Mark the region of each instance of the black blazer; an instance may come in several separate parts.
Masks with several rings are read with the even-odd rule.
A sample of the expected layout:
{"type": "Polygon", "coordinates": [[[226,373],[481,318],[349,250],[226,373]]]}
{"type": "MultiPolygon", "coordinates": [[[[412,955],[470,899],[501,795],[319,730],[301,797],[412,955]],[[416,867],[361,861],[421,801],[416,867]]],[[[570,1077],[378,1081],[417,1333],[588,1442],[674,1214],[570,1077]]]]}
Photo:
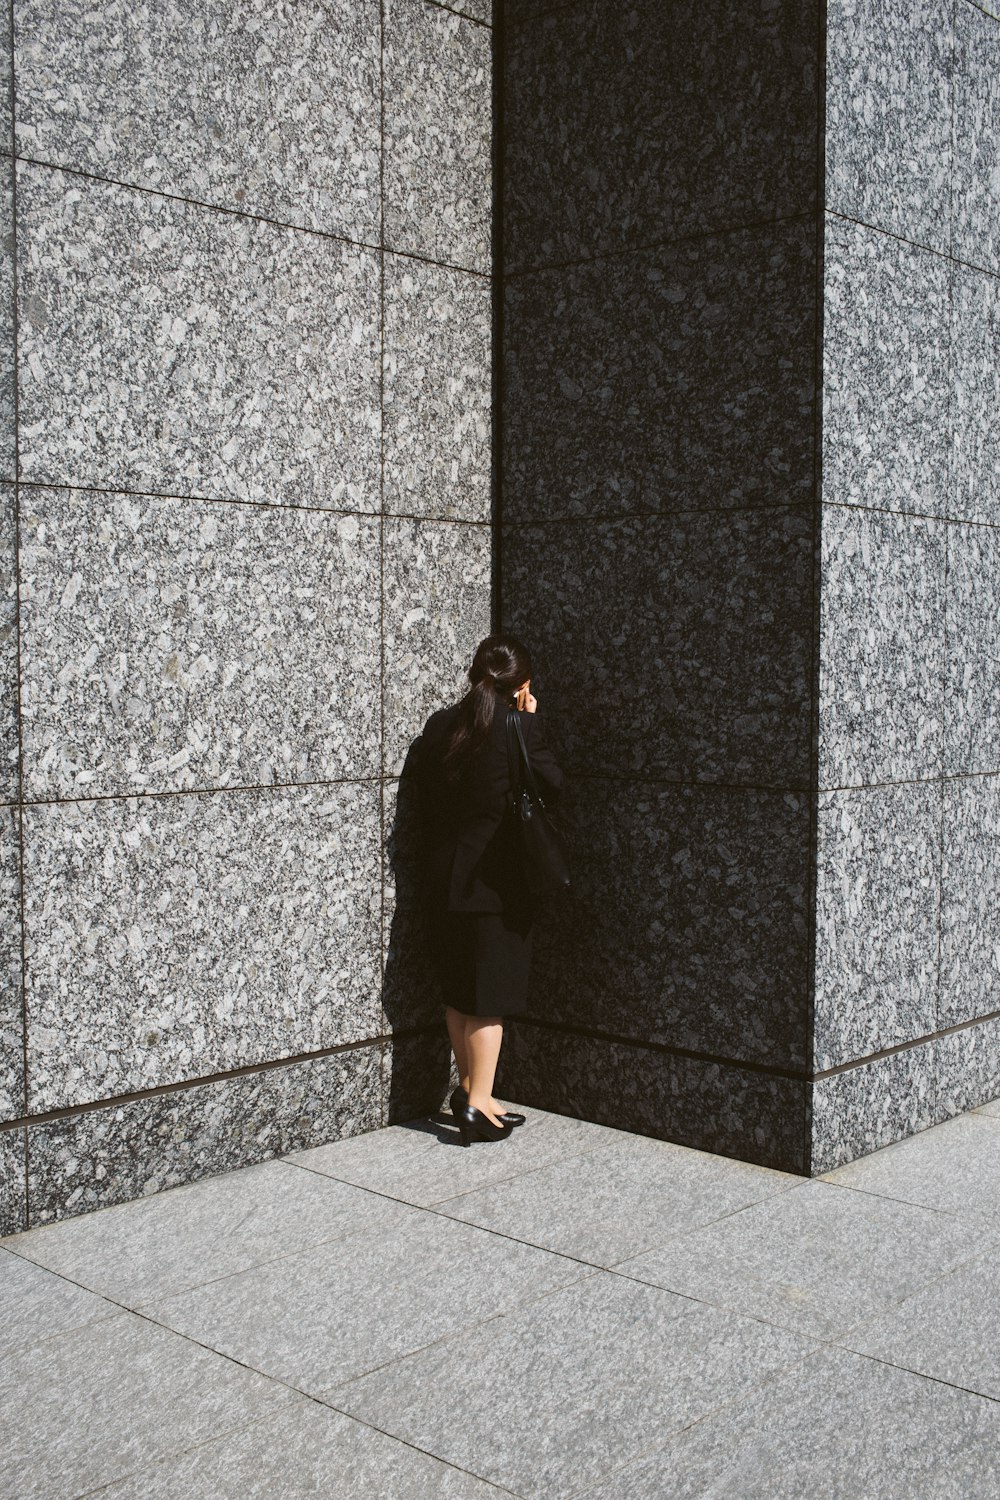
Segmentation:
{"type": "MultiPolygon", "coordinates": [[[[509,804],[510,783],[506,745],[506,705],[498,699],[490,732],[466,778],[458,785],[445,779],[441,765],[444,738],[461,706],[457,703],[431,713],[413,750],[424,859],[425,897],[435,908],[465,911],[503,911],[530,902],[513,840],[514,828],[502,815],[509,804]]],[[[538,713],[518,712],[531,765],[548,806],[559,799],[564,777],[546,740],[544,722],[538,713]]]]}

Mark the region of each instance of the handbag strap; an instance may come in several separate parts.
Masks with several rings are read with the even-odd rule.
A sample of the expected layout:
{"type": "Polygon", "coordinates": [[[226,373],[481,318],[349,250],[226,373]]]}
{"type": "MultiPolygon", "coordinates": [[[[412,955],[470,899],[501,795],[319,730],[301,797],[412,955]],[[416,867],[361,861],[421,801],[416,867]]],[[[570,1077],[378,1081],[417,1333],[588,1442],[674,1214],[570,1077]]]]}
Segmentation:
{"type": "Polygon", "coordinates": [[[508,707],[507,729],[508,763],[510,769],[512,744],[511,735],[512,722],[520,753],[520,763],[523,770],[523,777],[511,774],[512,787],[519,789],[522,779],[533,800],[543,803],[529,759],[519,714],[517,710],[508,707]]]}

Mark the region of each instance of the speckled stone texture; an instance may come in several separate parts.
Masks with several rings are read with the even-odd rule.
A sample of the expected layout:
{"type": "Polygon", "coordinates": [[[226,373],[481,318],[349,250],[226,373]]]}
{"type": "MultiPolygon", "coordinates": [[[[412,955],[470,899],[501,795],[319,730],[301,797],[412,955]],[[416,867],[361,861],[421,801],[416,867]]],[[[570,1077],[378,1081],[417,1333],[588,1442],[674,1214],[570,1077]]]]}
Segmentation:
{"type": "Polygon", "coordinates": [[[554,1111],[792,1172],[801,1172],[806,1151],[804,1080],[677,1055],[599,1035],[585,1035],[516,1020],[506,1026],[497,1079],[501,1097],[554,1111]]]}
{"type": "Polygon", "coordinates": [[[19,326],[21,472],[25,480],[374,511],[379,509],[378,253],[352,244],[24,163],[18,163],[18,279],[23,314],[19,326]]]}
{"type": "Polygon", "coordinates": [[[819,794],[816,860],[814,1060],[816,1069],[826,1069],[934,1032],[937,1024],[938,909],[940,897],[941,782],[935,779],[924,783],[872,787],[819,794]]]}
{"type": "MultiPolygon", "coordinates": [[[[15,387],[14,284],[15,280],[14,243],[14,204],[13,189],[14,163],[11,157],[0,156],[0,481],[15,480],[17,471],[17,449],[15,418],[15,387]]],[[[8,85],[0,80],[4,103],[0,107],[6,112],[9,100],[8,85]]]]}
{"type": "Polygon", "coordinates": [[[378,775],[380,543],[378,518],[216,502],[24,487],[21,492],[21,606],[22,706],[26,796],[38,798],[309,781],[378,775]]]}
{"type": "Polygon", "coordinates": [[[1000,407],[1000,280],[976,269],[957,264],[952,266],[952,351],[954,366],[953,448],[955,476],[951,515],[959,519],[982,521],[1000,525],[1000,428],[995,417],[1000,407]]]}
{"type": "Polygon", "coordinates": [[[548,697],[569,767],[583,771],[780,786],[808,785],[813,521],[810,510],[789,507],[717,514],[696,513],[601,522],[503,527],[504,624],[524,636],[551,686],[548,697]]]}
{"type": "Polygon", "coordinates": [[[863,226],[827,216],[825,239],[823,473],[823,496],[826,501],[936,515],[949,514],[950,482],[949,266],[945,258],[863,226]]]}
{"type": "Polygon", "coordinates": [[[24,1127],[4,1131],[0,1129],[0,1236],[20,1232],[27,1227],[26,1188],[26,1143],[24,1127]]]}
{"type": "Polygon", "coordinates": [[[509,279],[505,284],[504,515],[507,521],[651,511],[773,505],[812,498],[816,236],[812,224],[795,222],[773,228],[733,232],[509,279]]]}
{"type": "Polygon", "coordinates": [[[1000,586],[1000,531],[996,527],[956,524],[948,527],[947,662],[945,769],[947,774],[1000,771],[1000,617],[997,606],[997,593],[1000,586]]]}
{"type": "Polygon", "coordinates": [[[941,914],[941,983],[939,1025],[946,1026],[1000,1010],[1000,776],[946,778],[943,784],[943,868],[941,914]]]}
{"type": "Polygon", "coordinates": [[[430,3],[440,3],[446,8],[461,14],[481,21],[488,25],[493,25],[493,0],[430,0],[430,3]]]}
{"type": "MultiPolygon", "coordinates": [[[[949,212],[952,175],[952,7],[935,0],[830,0],[826,13],[826,202],[829,207],[847,216],[948,253],[950,234],[949,212]]],[[[959,0],[958,13],[969,10],[965,0],[959,0]]]]}
{"type": "Polygon", "coordinates": [[[572,890],[548,902],[538,917],[529,1007],[532,1017],[733,1059],[804,1070],[808,1055],[807,915],[809,808],[807,795],[717,786],[698,787],[578,777],[568,783],[560,805],[574,880],[572,890]]]}
{"type": "Polygon", "coordinates": [[[815,1176],[926,1128],[944,1117],[937,1106],[937,1040],[932,1040],[921,1046],[905,1049],[818,1080],[811,1087],[812,1108],[811,1129],[812,1147],[811,1173],[815,1176]]]}
{"type": "Polygon", "coordinates": [[[13,486],[0,483],[0,802],[17,800],[20,794],[18,724],[18,633],[16,555],[16,492],[13,486]]]}
{"type": "Polygon", "coordinates": [[[386,1044],[383,1061],[385,1108],[385,1124],[394,1124],[437,1114],[458,1081],[443,1015],[436,1026],[417,1035],[397,1038],[386,1044]]]}
{"type": "Polygon", "coordinates": [[[384,409],[384,509],[398,513],[489,522],[492,496],[491,411],[492,288],[490,279],[464,271],[422,263],[414,258],[385,255],[384,409]]]}
{"type": "Polygon", "coordinates": [[[405,766],[401,777],[383,782],[384,818],[383,928],[383,969],[382,1002],[385,1031],[389,1032],[443,1021],[443,1006],[421,902],[422,863],[415,789],[409,766],[405,766]]]}
{"type": "Polygon", "coordinates": [[[20,810],[17,806],[0,805],[0,1122],[22,1116],[24,1112],[24,1055],[20,883],[20,810]]]}
{"type": "Polygon", "coordinates": [[[485,273],[491,271],[492,199],[491,31],[468,18],[421,0],[384,0],[384,146],[385,242],[392,250],[412,252],[445,264],[463,266],[485,273]]]}
{"type": "Polygon", "coordinates": [[[382,1123],[381,1046],[376,1044],[69,1116],[44,1124],[30,1125],[29,1197],[31,1226],[127,1201],[166,1188],[376,1128],[382,1123]]]}
{"type": "Polygon", "coordinates": [[[537,14],[534,23],[514,26],[509,34],[505,86],[505,258],[507,271],[593,256],[684,234],[770,220],[810,210],[816,203],[818,7],[754,1],[735,7],[726,0],[690,0],[667,6],[660,0],[640,0],[626,7],[604,0],[590,0],[554,14],[537,14]]]}
{"type": "Polygon", "coordinates": [[[62,1108],[380,1034],[378,785],[348,784],[37,806],[25,810],[25,902],[30,1112],[62,1108]]]}
{"type": "MultiPolygon", "coordinates": [[[[946,1033],[936,1040],[936,1058],[939,1118],[948,1118],[1000,1096],[1000,1019],[994,1018],[973,1026],[946,1033]]],[[[996,1009],[1000,1002],[993,1002],[996,1009]]]]}
{"type": "Polygon", "coordinates": [[[384,570],[384,771],[398,776],[413,741],[431,712],[461,697],[469,686],[467,671],[478,643],[490,630],[492,547],[490,526],[386,518],[384,570]]]}
{"type": "Polygon", "coordinates": [[[955,257],[1000,273],[1000,9],[994,4],[981,7],[968,3],[957,3],[955,13],[956,46],[955,53],[954,159],[955,171],[952,206],[952,252],[955,257]]]}
{"type": "Polygon", "coordinates": [[[819,653],[819,786],[828,788],[939,775],[942,769],[945,553],[945,524],[931,519],[825,505],[822,517],[822,580],[819,653]]]}
{"type": "Polygon", "coordinates": [[[24,0],[15,13],[18,64],[16,140],[19,154],[163,192],[373,243],[379,231],[379,0],[325,0],[313,7],[244,0],[210,11],[197,0],[171,0],[157,6],[154,26],[147,9],[116,0],[95,8],[81,0],[24,0]]]}

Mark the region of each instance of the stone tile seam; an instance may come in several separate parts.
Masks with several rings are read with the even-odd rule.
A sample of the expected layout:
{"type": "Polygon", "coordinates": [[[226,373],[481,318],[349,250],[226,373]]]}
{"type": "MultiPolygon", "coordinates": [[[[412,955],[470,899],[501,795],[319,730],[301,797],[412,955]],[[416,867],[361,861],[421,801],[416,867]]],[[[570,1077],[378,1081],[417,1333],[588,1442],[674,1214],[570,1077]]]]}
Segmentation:
{"type": "Polygon", "coordinates": [[[154,790],[141,790],[110,793],[95,793],[53,798],[29,798],[10,805],[26,809],[98,803],[159,800],[174,797],[207,797],[225,794],[290,791],[339,786],[374,786],[399,780],[398,775],[377,771],[366,775],[321,779],[310,781],[255,783],[154,790]]]}
{"type": "MultiPolygon", "coordinates": [[[[378,257],[379,271],[379,347],[378,370],[379,394],[379,548],[378,561],[379,583],[378,622],[379,672],[378,723],[378,763],[380,776],[384,775],[386,760],[385,706],[386,700],[385,561],[386,544],[385,507],[385,252],[380,248],[378,257]]],[[[380,780],[377,811],[379,834],[379,929],[378,933],[379,1011],[384,1029],[390,1024],[385,1003],[385,981],[388,949],[386,911],[387,860],[384,780],[380,780]]],[[[379,239],[384,244],[385,232],[385,160],[386,142],[385,119],[385,57],[386,47],[385,0],[379,0],[379,239]]],[[[388,1123],[391,1098],[391,1083],[387,1053],[383,1046],[379,1060],[379,1122],[384,1126],[388,1123]]]]}
{"type": "Polygon", "coordinates": [[[502,278],[505,286],[511,282],[522,277],[545,274],[552,271],[589,266],[649,253],[656,250],[734,234],[766,230],[796,223],[806,224],[822,214],[822,209],[817,207],[768,218],[743,222],[729,222],[716,228],[693,230],[675,235],[670,235],[637,245],[630,245],[577,258],[503,271],[502,278]]]}
{"type": "MultiPolygon", "coordinates": [[[[464,273],[485,282],[493,279],[493,271],[449,261],[439,260],[416,251],[397,249],[390,245],[355,239],[350,236],[249,212],[231,207],[104,175],[84,169],[10,152],[0,151],[0,155],[14,163],[54,171],[153,198],[179,203],[211,213],[216,213],[362,249],[375,253],[381,250],[393,255],[443,269],[464,273]]],[[[16,184],[17,172],[12,172],[12,179],[16,184]]]]}
{"type": "Polygon", "coordinates": [[[995,280],[1000,280],[1000,267],[990,267],[959,257],[866,220],[860,219],[827,206],[825,213],[827,217],[864,228],[873,233],[909,246],[950,265],[961,267],[979,272],[995,280]]]}
{"type": "MultiPolygon", "coordinates": [[[[673,520],[692,515],[702,515],[723,518],[729,516],[768,515],[782,511],[823,511],[840,510],[902,517],[945,524],[1000,529],[1000,522],[931,512],[913,511],[896,507],[869,505],[843,500],[807,498],[756,505],[747,505],[667,508],[613,512],[577,513],[553,517],[529,517],[504,521],[508,530],[543,527],[552,525],[625,524],[638,521],[673,520]]],[[[362,515],[375,513],[357,512],[362,515]]]]}
{"type": "Polygon", "coordinates": [[[489,30],[493,29],[492,23],[481,18],[459,10],[441,0],[424,0],[424,3],[458,16],[462,20],[489,30]]]}
{"type": "Polygon", "coordinates": [[[491,199],[491,252],[494,275],[491,294],[490,365],[491,391],[491,626],[494,633],[503,630],[503,574],[504,468],[506,385],[506,353],[504,311],[504,280],[505,229],[504,210],[505,182],[505,135],[506,23],[505,0],[493,0],[497,10],[491,50],[492,83],[491,90],[492,120],[491,147],[492,192],[491,199]]]}
{"type": "Polygon", "coordinates": [[[981,4],[977,3],[977,0],[964,0],[971,8],[980,12],[990,19],[1000,21],[1000,10],[991,10],[981,4]]]}

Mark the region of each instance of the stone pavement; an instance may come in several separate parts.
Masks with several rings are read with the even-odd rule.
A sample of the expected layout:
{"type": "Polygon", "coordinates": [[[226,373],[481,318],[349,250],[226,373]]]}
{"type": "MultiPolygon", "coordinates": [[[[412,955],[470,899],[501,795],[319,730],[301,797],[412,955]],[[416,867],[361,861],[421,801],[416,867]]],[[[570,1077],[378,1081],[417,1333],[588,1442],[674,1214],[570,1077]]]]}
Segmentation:
{"type": "Polygon", "coordinates": [[[508,1141],[461,1149],[447,1115],[392,1127],[8,1238],[0,1247],[0,1494],[5,1497],[327,1497],[344,1500],[500,1500],[501,1496],[603,1500],[721,1497],[997,1500],[1000,1484],[1000,1100],[812,1180],[534,1110],[508,1141]]]}

